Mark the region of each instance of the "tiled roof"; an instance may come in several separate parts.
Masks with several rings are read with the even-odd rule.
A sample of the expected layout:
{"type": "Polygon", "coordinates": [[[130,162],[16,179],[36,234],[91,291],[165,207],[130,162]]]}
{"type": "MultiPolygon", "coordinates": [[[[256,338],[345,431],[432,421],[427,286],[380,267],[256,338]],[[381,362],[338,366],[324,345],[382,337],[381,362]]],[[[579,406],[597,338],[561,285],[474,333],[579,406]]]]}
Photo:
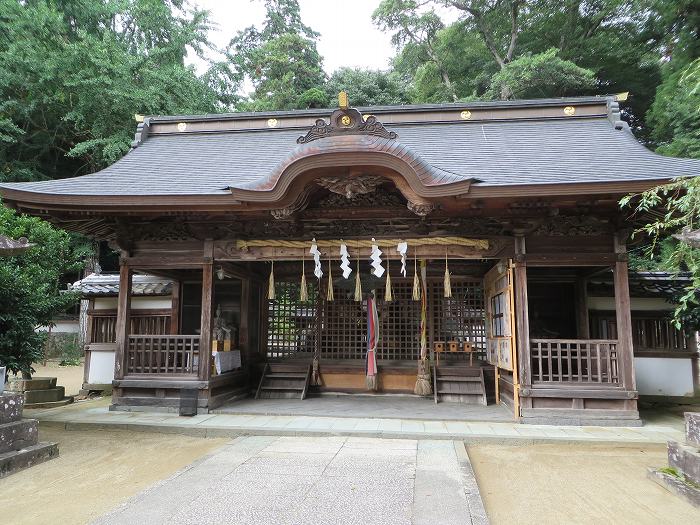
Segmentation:
{"type": "MultiPolygon", "coordinates": [[[[119,292],[119,274],[95,274],[93,273],[78,281],[69,286],[69,290],[73,290],[80,291],[84,297],[105,296],[116,296],[119,292]]],[[[154,276],[148,275],[135,274],[132,278],[132,296],[149,296],[170,295],[172,291],[173,282],[169,280],[154,276]]]]}
{"type": "MultiPolygon", "coordinates": [[[[643,146],[634,138],[627,125],[617,121],[618,116],[602,114],[572,118],[538,118],[535,114],[530,118],[452,121],[408,120],[386,124],[386,128],[397,133],[396,143],[410,151],[428,167],[426,185],[447,185],[475,179],[474,187],[574,183],[640,181],[700,175],[700,160],[673,158],[657,155],[643,146]]],[[[304,131],[301,124],[296,127],[240,129],[225,119],[235,119],[236,115],[194,117],[205,122],[207,130],[183,132],[145,134],[136,147],[116,163],[97,173],[74,178],[39,182],[0,184],[4,188],[57,195],[114,196],[159,195],[230,195],[230,188],[247,189],[262,181],[304,146],[295,141],[304,131]]],[[[392,108],[404,112],[453,106],[445,105],[392,108]]],[[[327,116],[316,111],[272,113],[270,115],[306,115],[327,116]]],[[[162,126],[184,117],[152,117],[162,126]]],[[[389,108],[368,108],[367,112],[381,113],[389,108]]],[[[311,143],[320,148],[327,139],[320,139],[311,143]]],[[[516,105],[501,103],[503,108],[516,105]]],[[[553,103],[547,99],[540,104],[553,103]]]]}
{"type": "Polygon", "coordinates": [[[19,254],[34,246],[34,244],[28,242],[26,238],[20,238],[19,240],[15,240],[5,236],[0,235],[0,256],[11,256],[19,254]]]}

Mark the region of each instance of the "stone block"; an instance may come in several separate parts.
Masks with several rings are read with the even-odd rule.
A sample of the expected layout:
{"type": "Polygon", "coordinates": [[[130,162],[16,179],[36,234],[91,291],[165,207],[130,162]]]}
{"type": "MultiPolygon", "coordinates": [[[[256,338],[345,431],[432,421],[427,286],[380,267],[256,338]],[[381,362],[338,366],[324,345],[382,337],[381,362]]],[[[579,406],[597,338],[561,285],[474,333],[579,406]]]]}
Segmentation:
{"type": "Polygon", "coordinates": [[[0,395],[0,424],[7,423],[20,420],[22,418],[22,414],[24,403],[24,397],[22,394],[10,392],[6,392],[0,395]]]}
{"type": "Polygon", "coordinates": [[[654,469],[648,469],[648,477],[669,491],[679,496],[698,508],[700,508],[700,489],[699,489],[677,477],[663,471],[654,469]]]}
{"type": "Polygon", "coordinates": [[[0,424],[0,454],[11,451],[19,450],[37,444],[38,442],[38,420],[30,419],[23,420],[0,424]]]}
{"type": "Polygon", "coordinates": [[[31,379],[25,379],[13,377],[8,382],[7,389],[14,392],[25,392],[33,390],[46,390],[56,388],[57,381],[57,377],[35,377],[31,379]]]}
{"type": "Polygon", "coordinates": [[[39,443],[18,451],[13,451],[0,454],[0,479],[21,470],[54,458],[59,456],[58,445],[55,443],[39,443]]]}
{"type": "Polygon", "coordinates": [[[25,402],[27,405],[41,403],[53,402],[62,400],[65,396],[65,387],[61,386],[56,386],[58,387],[47,389],[34,389],[25,391],[25,402]]]}
{"type": "Polygon", "coordinates": [[[688,444],[700,447],[700,412],[685,412],[686,441],[688,444]]]}
{"type": "Polygon", "coordinates": [[[668,444],[668,458],[669,466],[674,468],[684,475],[685,478],[696,484],[700,485],[700,453],[696,448],[676,442],[670,441],[668,444]]]}

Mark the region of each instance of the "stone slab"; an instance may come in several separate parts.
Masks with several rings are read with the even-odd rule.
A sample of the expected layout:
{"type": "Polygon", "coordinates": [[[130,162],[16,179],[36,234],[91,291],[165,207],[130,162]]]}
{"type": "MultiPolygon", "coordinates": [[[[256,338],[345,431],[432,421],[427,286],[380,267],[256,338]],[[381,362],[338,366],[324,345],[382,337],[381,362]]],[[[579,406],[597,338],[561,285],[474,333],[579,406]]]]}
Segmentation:
{"type": "Polygon", "coordinates": [[[25,391],[25,403],[29,405],[48,402],[55,402],[64,399],[65,395],[65,387],[61,386],[58,386],[54,388],[44,389],[34,389],[25,391]]]}
{"type": "Polygon", "coordinates": [[[700,509],[700,490],[679,478],[670,474],[661,471],[656,469],[650,468],[647,473],[648,478],[652,480],[669,491],[681,497],[696,507],[700,509]]]}
{"type": "Polygon", "coordinates": [[[685,424],[686,442],[691,445],[696,445],[694,446],[700,447],[700,413],[696,412],[687,412],[684,414],[685,418],[685,424]]]}
{"type": "Polygon", "coordinates": [[[49,460],[59,456],[58,443],[39,443],[37,444],[17,451],[7,452],[0,455],[0,479],[19,471],[32,466],[49,460]]]}
{"type": "Polygon", "coordinates": [[[669,466],[679,471],[688,479],[694,483],[700,485],[700,453],[697,448],[686,445],[673,441],[669,441],[668,446],[668,458],[669,466]]]}
{"type": "Polygon", "coordinates": [[[24,402],[24,397],[21,393],[8,392],[0,394],[0,424],[7,423],[20,420],[22,418],[22,414],[24,402]]]}
{"type": "Polygon", "coordinates": [[[38,421],[34,419],[23,420],[0,424],[0,454],[5,452],[14,451],[34,445],[38,444],[38,421]]]}
{"type": "Polygon", "coordinates": [[[25,408],[30,409],[41,409],[54,408],[64,406],[73,403],[75,397],[69,396],[61,399],[57,401],[53,401],[34,403],[25,403],[25,408]]]}
{"type": "Polygon", "coordinates": [[[24,379],[15,377],[11,377],[8,382],[7,389],[14,392],[18,392],[22,393],[27,391],[36,390],[43,390],[55,388],[57,384],[57,377],[35,377],[31,379],[24,379]]]}

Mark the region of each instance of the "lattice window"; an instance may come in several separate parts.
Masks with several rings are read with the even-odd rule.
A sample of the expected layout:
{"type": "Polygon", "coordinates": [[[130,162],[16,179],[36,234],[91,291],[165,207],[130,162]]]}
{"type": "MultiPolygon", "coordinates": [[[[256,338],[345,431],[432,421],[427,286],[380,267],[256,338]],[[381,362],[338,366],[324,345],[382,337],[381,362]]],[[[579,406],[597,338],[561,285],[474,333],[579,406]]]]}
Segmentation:
{"type": "Polygon", "coordinates": [[[366,301],[356,302],[350,294],[336,294],[334,301],[323,301],[323,322],[321,336],[321,357],[329,359],[363,359],[366,351],[366,338],[367,324],[366,301]]]}
{"type": "Polygon", "coordinates": [[[288,357],[300,352],[313,353],[315,348],[318,322],[317,309],[318,289],[315,283],[311,282],[308,287],[309,301],[305,302],[299,301],[300,286],[298,282],[277,282],[275,288],[276,299],[268,302],[268,323],[267,354],[269,358],[288,357]]]}
{"type": "Polygon", "coordinates": [[[485,351],[486,332],[485,328],[484,295],[482,282],[465,278],[452,277],[451,284],[452,298],[444,298],[444,289],[442,281],[429,280],[428,285],[429,307],[432,311],[433,326],[432,324],[433,341],[460,341],[471,342],[481,351],[485,351]]]}
{"type": "Polygon", "coordinates": [[[420,302],[412,300],[412,293],[413,285],[412,280],[397,280],[393,282],[392,290],[393,294],[393,301],[388,303],[383,301],[385,289],[378,291],[379,301],[378,305],[380,325],[380,341],[377,355],[377,359],[392,360],[411,360],[419,358],[420,350],[420,302]]]}

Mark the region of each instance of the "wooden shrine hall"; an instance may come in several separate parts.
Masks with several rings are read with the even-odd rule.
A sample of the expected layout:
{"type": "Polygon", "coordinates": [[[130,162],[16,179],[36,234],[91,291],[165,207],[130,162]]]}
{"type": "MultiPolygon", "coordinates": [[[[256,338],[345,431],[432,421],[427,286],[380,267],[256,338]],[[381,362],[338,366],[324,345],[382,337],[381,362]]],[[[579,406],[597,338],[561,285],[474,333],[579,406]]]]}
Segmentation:
{"type": "Polygon", "coordinates": [[[244,396],[296,398],[327,392],[423,395],[434,401],[508,405],[515,419],[524,422],[639,424],[626,249],[634,225],[617,204],[621,197],[678,177],[700,175],[700,161],[657,156],[638,143],[623,120],[615,96],[353,109],[342,92],[337,109],[191,116],[152,116],[139,123],[130,152],[104,171],[79,177],[41,182],[0,184],[3,205],[47,219],[59,227],[105,241],[121,253],[117,321],[108,326],[95,325],[114,345],[113,410],[178,409],[189,399],[204,413],[244,396]],[[173,281],[172,296],[158,323],[138,318],[131,285],[134,273],[154,274],[173,281]],[[614,293],[611,339],[592,339],[590,281],[609,275],[614,293]]]}

